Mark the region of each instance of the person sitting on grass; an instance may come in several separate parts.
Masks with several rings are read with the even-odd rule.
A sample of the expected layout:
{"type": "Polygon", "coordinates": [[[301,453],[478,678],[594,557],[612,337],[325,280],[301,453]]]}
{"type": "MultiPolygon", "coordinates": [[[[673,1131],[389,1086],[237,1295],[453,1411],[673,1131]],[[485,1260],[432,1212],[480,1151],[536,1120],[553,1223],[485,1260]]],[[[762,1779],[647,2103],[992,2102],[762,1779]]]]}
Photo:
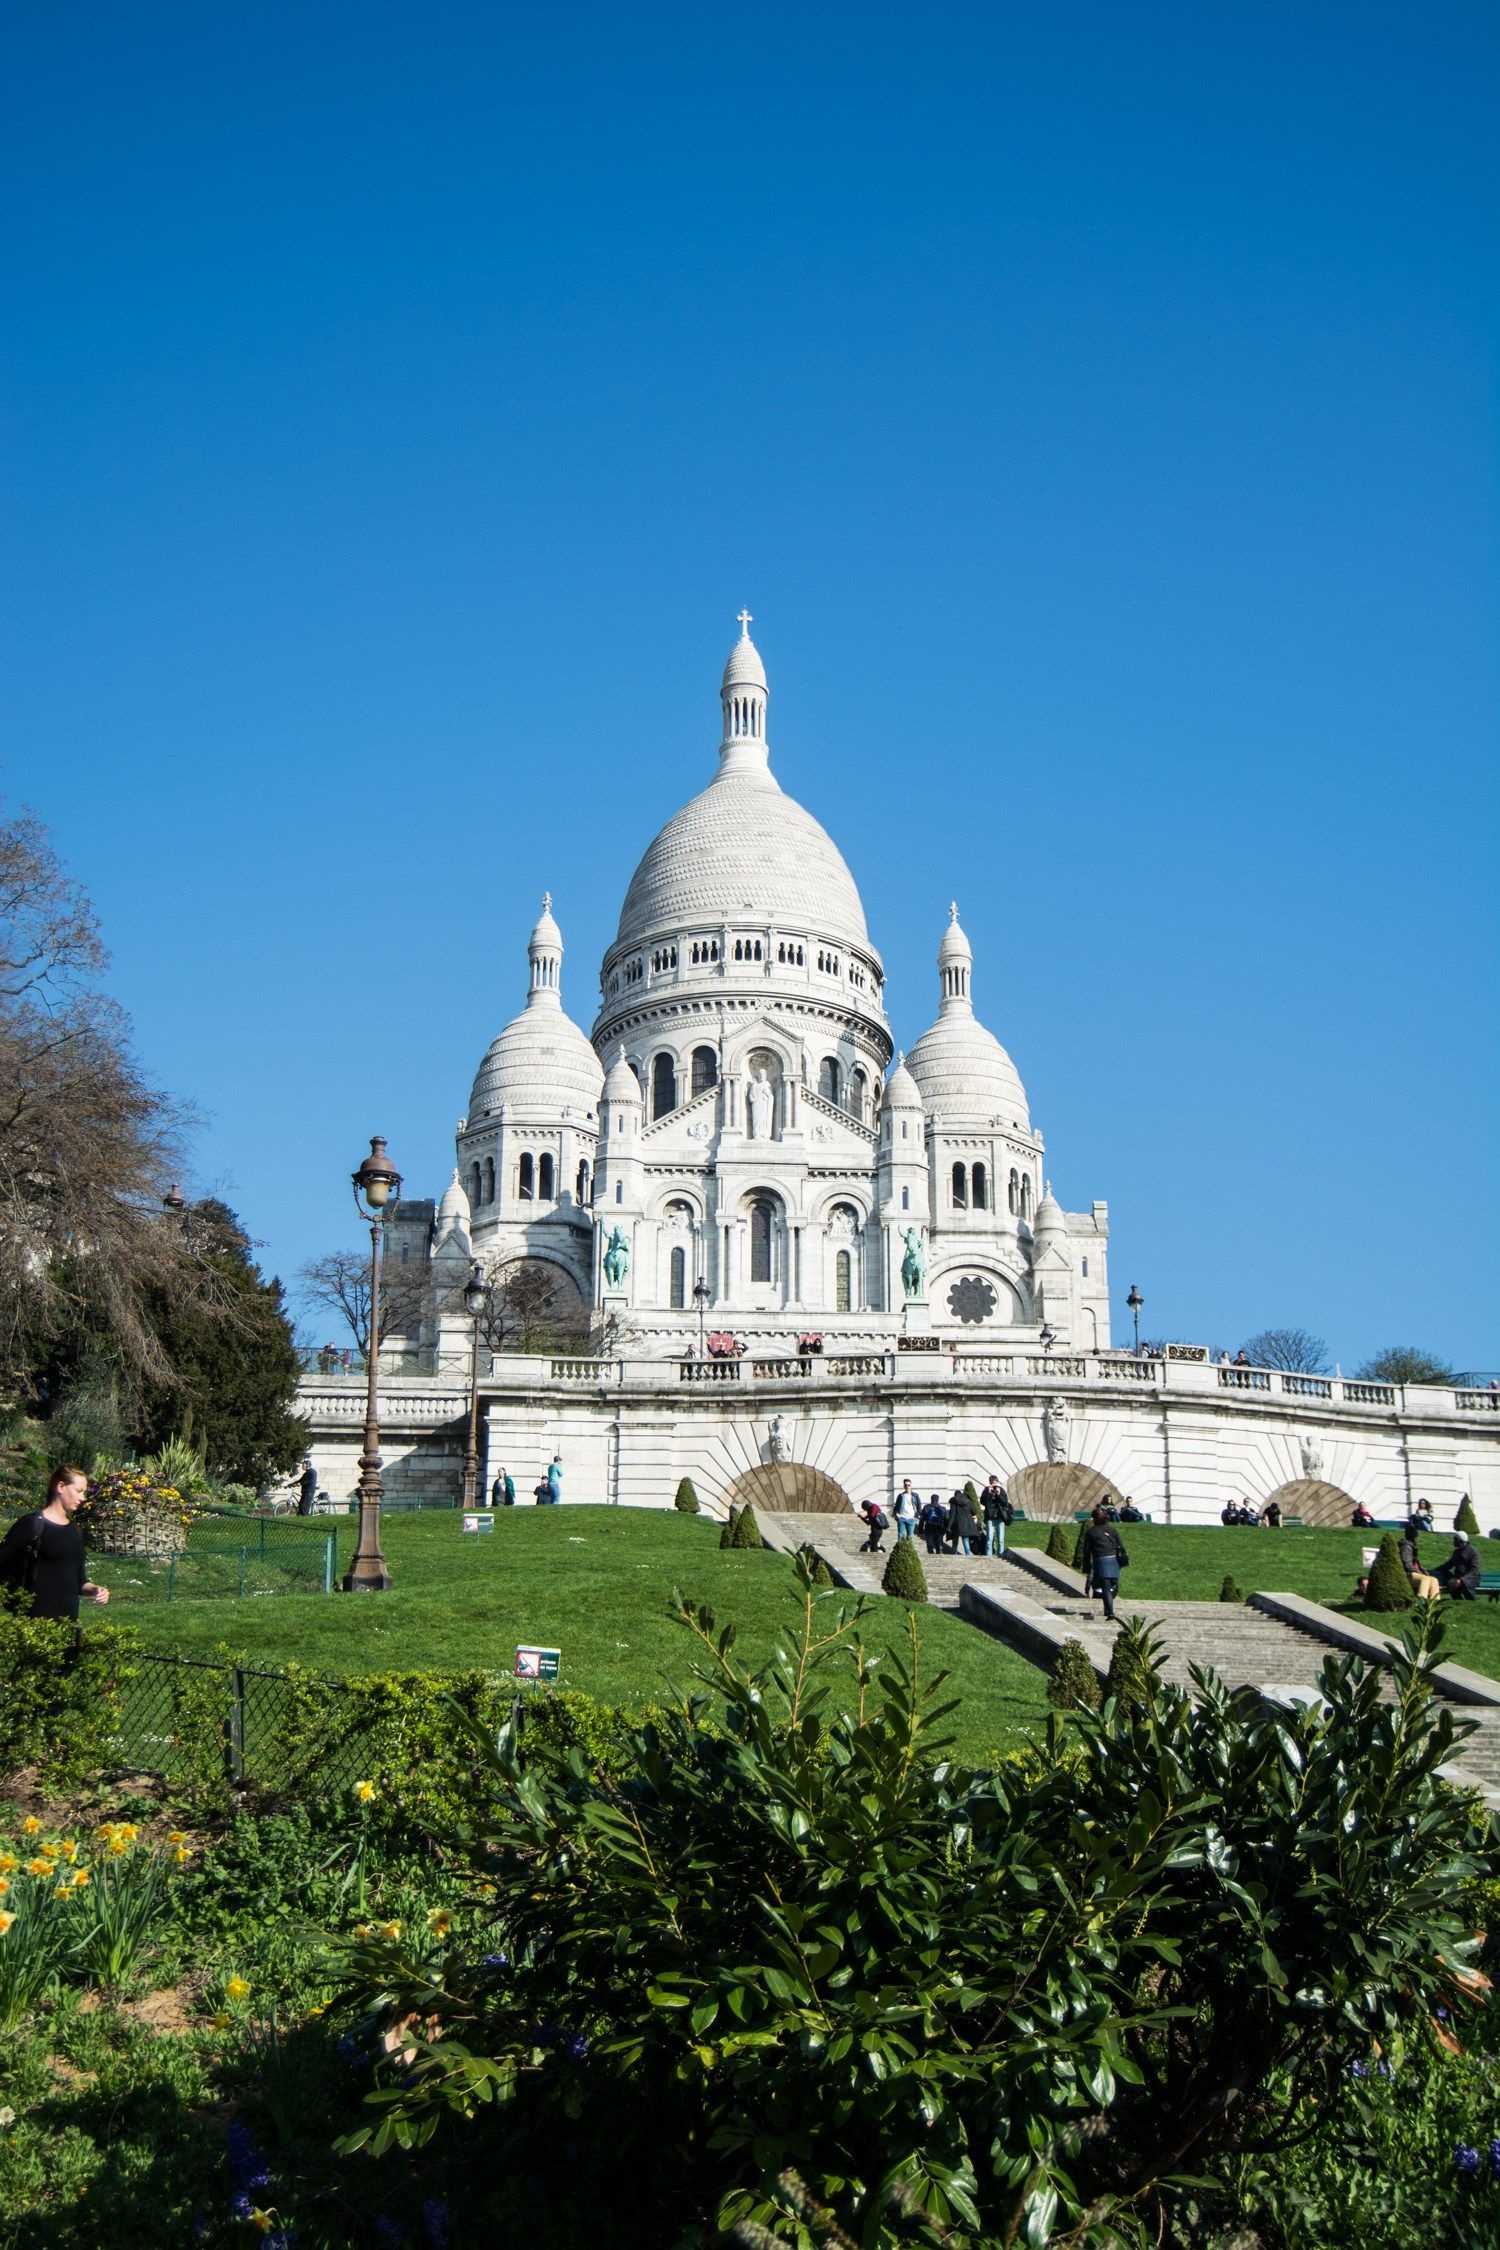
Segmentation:
{"type": "Polygon", "coordinates": [[[1410,1526],[1398,1543],[1398,1556],[1418,1599],[1436,1599],[1441,1593],[1440,1581],[1422,1569],[1415,1535],[1410,1526]]]}
{"type": "Polygon", "coordinates": [[[1444,1591],[1454,1600],[1474,1601],[1479,1598],[1482,1562],[1467,1533],[1455,1533],[1453,1537],[1453,1551],[1449,1561],[1442,1565],[1437,1575],[1444,1591]]]}
{"type": "Polygon", "coordinates": [[[1123,1523],[1137,1524],[1145,1520],[1143,1514],[1135,1505],[1131,1496],[1126,1495],[1118,1514],[1118,1520],[1123,1523]]]}
{"type": "Polygon", "coordinates": [[[1267,1503],[1260,1516],[1260,1523],[1267,1528],[1281,1528],[1283,1523],[1282,1511],[1279,1503],[1273,1499],[1267,1503]]]}
{"type": "Polygon", "coordinates": [[[1370,1528],[1374,1523],[1373,1515],[1364,1502],[1358,1502],[1352,1512],[1351,1517],[1351,1527],[1358,1528],[1370,1528]]]}

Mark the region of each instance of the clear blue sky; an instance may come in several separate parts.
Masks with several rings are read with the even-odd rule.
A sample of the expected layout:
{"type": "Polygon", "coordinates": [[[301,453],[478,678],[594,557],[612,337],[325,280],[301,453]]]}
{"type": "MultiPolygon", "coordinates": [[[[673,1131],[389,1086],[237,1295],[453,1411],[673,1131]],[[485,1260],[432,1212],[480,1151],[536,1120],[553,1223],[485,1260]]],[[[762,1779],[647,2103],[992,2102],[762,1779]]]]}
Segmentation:
{"type": "Polygon", "coordinates": [[[1016,1056],[1066,1205],[1109,1199],[1117,1334],[1135,1281],[1149,1330],[1233,1344],[1266,1322],[1309,1325],[1345,1364],[1395,1338],[1496,1364],[1496,135],[1500,18],[1490,4],[644,7],[51,5],[10,8],[4,90],[4,795],[36,806],[97,902],[148,1068],[204,1109],[195,1185],[226,1193],[279,1270],[355,1236],[346,1175],[380,1129],[415,1191],[440,1191],[477,1057],[522,1000],[525,936],[547,885],[568,942],[564,1000],[587,1027],[626,878],[652,833],[713,771],[719,671],[744,602],[768,659],[775,769],[836,836],[861,886],[903,1046],[935,1013],[934,951],[953,896],[975,944],[978,1010],[1016,1056]]]}

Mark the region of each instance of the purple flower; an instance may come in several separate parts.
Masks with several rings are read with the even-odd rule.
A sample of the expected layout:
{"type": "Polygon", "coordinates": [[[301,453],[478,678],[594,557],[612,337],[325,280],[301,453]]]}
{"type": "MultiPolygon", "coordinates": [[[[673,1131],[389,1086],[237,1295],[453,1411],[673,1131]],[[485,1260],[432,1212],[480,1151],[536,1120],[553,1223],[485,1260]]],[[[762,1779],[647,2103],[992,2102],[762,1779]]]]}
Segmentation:
{"type": "Polygon", "coordinates": [[[452,2221],[449,2206],[443,2198],[433,2196],[425,2199],[422,2208],[422,2217],[428,2240],[435,2250],[446,2250],[452,2238],[452,2221]]]}
{"type": "Polygon", "coordinates": [[[389,2213],[382,2213],[376,2218],[375,2231],[377,2240],[384,2245],[395,2246],[405,2242],[405,2229],[401,2222],[389,2213]]]}
{"type": "Polygon", "coordinates": [[[1357,2080],[1366,2080],[1370,2075],[1370,2067],[1367,2061],[1357,2058],[1350,2066],[1348,2075],[1357,2080]]]}
{"type": "Polygon", "coordinates": [[[242,2190],[235,2193],[230,2202],[230,2211],[232,2216],[238,2219],[247,2220],[251,2218],[254,2208],[251,2196],[242,2190]]]}
{"type": "Polygon", "coordinates": [[[1500,2136],[1491,2139],[1490,2148],[1490,2162],[1492,2178],[1500,2182],[1500,2136]]]}
{"type": "Polygon", "coordinates": [[[509,1966],[507,1955],[503,1952],[490,1952],[483,1957],[483,1965],[487,1967],[509,1966]]]}
{"type": "Polygon", "coordinates": [[[1439,2021],[1447,2021],[1449,2018],[1449,2010],[1444,2006],[1440,2005],[1435,2012],[1439,2021]]]}
{"type": "Polygon", "coordinates": [[[344,2033],[337,2042],[337,2052],[341,2059],[353,2064],[363,2059],[360,2044],[352,2033],[344,2033]]]}
{"type": "Polygon", "coordinates": [[[579,2061],[588,2053],[589,2042],[586,2036],[580,2032],[572,2032],[566,2036],[565,2048],[570,2060],[579,2061]]]}
{"type": "Polygon", "coordinates": [[[1480,2155],[1476,2148],[1460,2144],[1454,2150],[1454,2167],[1461,2178],[1476,2178],[1480,2169],[1480,2155]]]}

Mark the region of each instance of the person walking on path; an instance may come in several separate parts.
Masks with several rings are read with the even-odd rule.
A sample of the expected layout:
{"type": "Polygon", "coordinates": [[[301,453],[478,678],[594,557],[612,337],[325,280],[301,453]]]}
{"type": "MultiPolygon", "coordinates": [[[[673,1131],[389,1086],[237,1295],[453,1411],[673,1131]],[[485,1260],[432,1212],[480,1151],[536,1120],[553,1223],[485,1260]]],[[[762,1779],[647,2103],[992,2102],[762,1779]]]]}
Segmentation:
{"type": "Polygon", "coordinates": [[[81,1598],[87,1597],[104,1606],[110,1599],[108,1588],[88,1580],[83,1535],[73,1520],[87,1497],[87,1474],[76,1466],[64,1466],[52,1472],[43,1508],[15,1520],[0,1545],[0,1585],[30,1597],[31,1615],[37,1619],[77,1620],[81,1598]]]}
{"type": "Polygon", "coordinates": [[[881,1552],[881,1540],[888,1525],[889,1520],[878,1502],[870,1501],[862,1503],[859,1511],[867,1525],[867,1537],[858,1551],[874,1554],[881,1552]]]}
{"type": "Polygon", "coordinates": [[[546,1480],[549,1490],[549,1504],[556,1505],[561,1504],[563,1474],[562,1457],[560,1452],[554,1454],[546,1472],[546,1480]]]}
{"type": "Polygon", "coordinates": [[[1117,1527],[1109,1523],[1103,1505],[1094,1508],[1092,1519],[1085,1531],[1083,1543],[1083,1567],[1086,1580],[1092,1585],[1103,1605],[1106,1621],[1113,1621],[1121,1570],[1128,1565],[1129,1558],[1117,1527]]]}
{"type": "Polygon", "coordinates": [[[903,1479],[901,1488],[896,1498],[894,1511],[897,1541],[909,1540],[914,1537],[919,1511],[919,1500],[912,1487],[911,1479],[903,1479]]]}
{"type": "Polygon", "coordinates": [[[950,1552],[971,1555],[973,1534],[976,1528],[976,1518],[965,1488],[957,1488],[950,1499],[948,1511],[950,1552]]]}
{"type": "Polygon", "coordinates": [[[1000,1484],[997,1476],[992,1473],[981,1496],[981,1503],[986,1535],[986,1551],[991,1557],[1004,1556],[1007,1529],[1013,1520],[1013,1513],[1006,1490],[1000,1484]]]}
{"type": "Polygon", "coordinates": [[[938,1495],[934,1492],[921,1512],[919,1520],[923,1533],[927,1551],[930,1556],[937,1556],[942,1553],[948,1526],[947,1513],[938,1495]]]}
{"type": "Polygon", "coordinates": [[[491,1509],[503,1506],[515,1506],[515,1488],[514,1481],[505,1466],[501,1465],[491,1487],[490,1496],[490,1505],[491,1509]]]}

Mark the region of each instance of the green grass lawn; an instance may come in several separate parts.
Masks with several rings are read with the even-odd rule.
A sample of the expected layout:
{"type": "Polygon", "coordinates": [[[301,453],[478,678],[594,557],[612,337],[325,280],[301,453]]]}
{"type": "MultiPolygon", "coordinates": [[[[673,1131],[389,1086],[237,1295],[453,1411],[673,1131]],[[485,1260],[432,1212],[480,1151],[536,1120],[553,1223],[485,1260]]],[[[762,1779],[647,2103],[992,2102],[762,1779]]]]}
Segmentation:
{"type": "MultiPolygon", "coordinates": [[[[646,1699],[687,1683],[696,1645],[667,1612],[674,1586],[739,1628],[738,1654],[760,1661],[797,1625],[801,1610],[790,1559],[770,1552],[720,1552],[718,1524],[665,1512],[571,1505],[499,1512],[493,1535],[464,1535],[458,1513],[399,1514],[386,1519],[382,1541],[395,1584],[385,1595],[250,1597],[141,1606],[120,1599],[109,1613],[152,1645],[204,1656],[225,1648],[239,1658],[272,1664],[294,1661],[338,1674],[479,1667],[509,1674],[518,1642],[557,1646],[562,1650],[562,1681],[609,1701],[646,1699]]],[[[982,1759],[1043,1717],[1045,1681],[1025,1660],[944,1612],[917,1611],[922,1665],[948,1671],[961,1707],[950,1722],[960,1755],[982,1759]]],[[[906,1646],[906,1610],[896,1602],[875,1603],[863,1632],[868,1646],[906,1646]]],[[[352,1519],[338,1519],[340,1569],[348,1565],[355,1529],[352,1519]]]]}
{"type": "MultiPolygon", "coordinates": [[[[1354,1584],[1363,1571],[1362,1549],[1379,1543],[1380,1533],[1347,1529],[1283,1529],[1279,1532],[1241,1527],[1170,1527],[1152,1524],[1120,1527],[1131,1559],[1123,1580],[1123,1592],[1140,1600],[1216,1600],[1226,1574],[1232,1574],[1244,1595],[1263,1590],[1291,1592],[1378,1623],[1353,1601],[1354,1584]]],[[[1444,1605],[1448,1656],[1477,1670],[1500,1678],[1500,1604],[1487,1602],[1444,1605]]],[[[1424,1563],[1434,1571],[1451,1550],[1451,1534],[1426,1537],[1419,1544],[1424,1563]]],[[[1048,1526],[1027,1523],[1012,1527],[1011,1543],[1045,1546],[1048,1526]]],[[[1500,1565],[1500,1543],[1482,1542],[1487,1566],[1500,1565]]]]}

